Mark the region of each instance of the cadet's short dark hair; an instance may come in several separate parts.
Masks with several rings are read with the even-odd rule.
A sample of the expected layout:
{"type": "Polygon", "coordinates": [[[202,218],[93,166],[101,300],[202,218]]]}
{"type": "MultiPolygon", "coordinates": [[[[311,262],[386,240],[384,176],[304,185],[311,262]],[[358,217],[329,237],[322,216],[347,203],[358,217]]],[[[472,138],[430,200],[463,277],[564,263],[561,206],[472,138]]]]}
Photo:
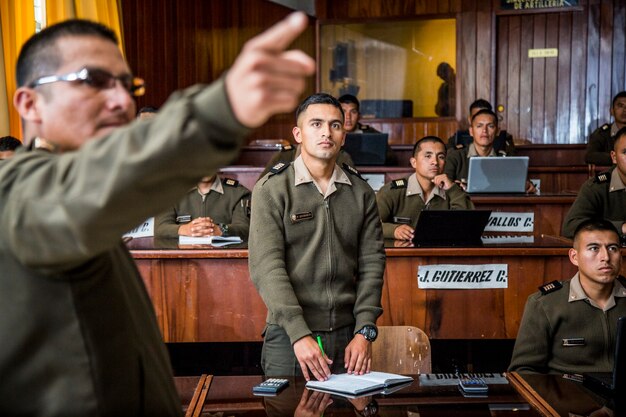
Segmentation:
{"type": "Polygon", "coordinates": [[[16,79],[18,87],[24,86],[41,77],[53,74],[62,64],[62,55],[57,46],[57,41],[61,38],[68,36],[95,36],[112,42],[117,45],[119,40],[113,31],[100,23],[79,19],[71,19],[48,27],[29,38],[22,48],[18,57],[16,68],[16,79]]]}
{"type": "Polygon", "coordinates": [[[492,106],[487,100],[480,98],[471,103],[470,107],[469,108],[469,113],[471,114],[474,109],[484,109],[493,110],[492,106]]]}
{"type": "Polygon", "coordinates": [[[341,96],[338,98],[339,103],[348,104],[353,104],[356,106],[356,110],[360,112],[360,103],[356,96],[349,94],[345,94],[341,96]]]}
{"type": "Polygon", "coordinates": [[[302,101],[296,110],[296,124],[298,121],[299,117],[310,105],[317,104],[329,104],[339,109],[341,113],[343,123],[344,115],[343,110],[338,100],[334,97],[328,94],[324,93],[316,93],[309,96],[302,101]]]}
{"type": "Polygon", "coordinates": [[[618,93],[614,96],[614,97],[612,101],[612,107],[614,107],[616,103],[616,101],[620,98],[626,98],[626,91],[622,91],[618,93]]]}
{"type": "Polygon", "coordinates": [[[414,158],[419,151],[422,144],[430,142],[435,143],[440,143],[444,148],[444,153],[446,149],[446,146],[442,139],[436,136],[425,136],[419,140],[415,143],[413,149],[412,155],[414,158]]]}
{"type": "Polygon", "coordinates": [[[581,233],[587,231],[609,231],[615,233],[619,241],[621,235],[613,224],[609,220],[598,218],[588,219],[579,224],[576,228],[574,234],[574,243],[580,234],[581,233]]]}
{"type": "Polygon", "coordinates": [[[492,110],[488,109],[481,109],[483,110],[479,110],[471,119],[471,123],[480,115],[490,115],[493,117],[495,125],[498,126],[498,118],[497,116],[492,110]]]}
{"type": "Polygon", "coordinates": [[[13,151],[15,150],[22,145],[20,141],[16,138],[12,136],[2,136],[4,137],[0,137],[0,151],[13,151]]]}

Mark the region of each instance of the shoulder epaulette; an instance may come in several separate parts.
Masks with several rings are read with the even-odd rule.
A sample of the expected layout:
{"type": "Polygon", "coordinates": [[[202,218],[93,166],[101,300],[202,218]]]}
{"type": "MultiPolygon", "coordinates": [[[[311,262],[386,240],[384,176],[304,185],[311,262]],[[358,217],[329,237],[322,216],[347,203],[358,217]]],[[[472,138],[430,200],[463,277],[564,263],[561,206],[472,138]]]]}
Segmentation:
{"type": "Polygon", "coordinates": [[[231,178],[225,178],[222,180],[225,185],[233,187],[237,187],[239,183],[240,182],[236,180],[231,178]]]}
{"type": "Polygon", "coordinates": [[[610,124],[607,123],[607,124],[602,125],[601,128],[602,130],[606,130],[610,128],[610,124]]]}
{"type": "Polygon", "coordinates": [[[342,166],[343,169],[347,171],[351,174],[356,176],[361,179],[363,179],[358,171],[353,167],[346,163],[343,163],[342,166]]]}
{"type": "Polygon", "coordinates": [[[497,152],[498,156],[506,157],[507,156],[507,152],[504,150],[500,150],[497,152]]]}
{"type": "Polygon", "coordinates": [[[464,147],[466,146],[461,143],[457,144],[456,144],[455,148],[457,149],[461,149],[466,148],[464,147]]]}
{"type": "Polygon", "coordinates": [[[549,283],[547,283],[539,287],[540,292],[544,295],[554,292],[562,288],[563,286],[561,282],[556,280],[549,283]]]}
{"type": "Polygon", "coordinates": [[[596,177],[595,175],[593,182],[599,184],[608,182],[610,179],[610,172],[608,171],[597,174],[596,177]]]}
{"type": "Polygon", "coordinates": [[[284,145],[281,147],[281,151],[290,151],[294,148],[293,145],[289,144],[290,145],[284,145]]]}
{"type": "Polygon", "coordinates": [[[269,172],[272,174],[276,174],[280,173],[286,169],[289,165],[288,163],[283,162],[279,162],[271,168],[269,172]]]}
{"type": "Polygon", "coordinates": [[[397,179],[393,181],[392,181],[390,187],[391,185],[391,189],[407,188],[407,180],[405,179],[397,179]]]}

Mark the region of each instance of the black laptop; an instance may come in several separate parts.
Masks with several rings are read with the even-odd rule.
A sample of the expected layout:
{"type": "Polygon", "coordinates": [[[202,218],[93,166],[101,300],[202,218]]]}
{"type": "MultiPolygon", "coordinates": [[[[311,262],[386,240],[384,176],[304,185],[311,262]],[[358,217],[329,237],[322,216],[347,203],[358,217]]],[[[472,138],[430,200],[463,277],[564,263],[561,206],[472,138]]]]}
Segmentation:
{"type": "Polygon", "coordinates": [[[413,242],[416,247],[457,247],[482,246],[481,236],[488,222],[492,210],[425,210],[420,213],[415,229],[413,242]]]}
{"type": "Polygon", "coordinates": [[[388,134],[384,133],[347,133],[343,148],[351,157],[356,166],[380,166],[385,165],[388,140],[388,134]]]}
{"type": "Polygon", "coordinates": [[[599,372],[585,373],[583,376],[583,385],[591,390],[604,396],[613,396],[626,393],[626,317],[619,317],[617,325],[617,330],[613,372],[599,372]]]}

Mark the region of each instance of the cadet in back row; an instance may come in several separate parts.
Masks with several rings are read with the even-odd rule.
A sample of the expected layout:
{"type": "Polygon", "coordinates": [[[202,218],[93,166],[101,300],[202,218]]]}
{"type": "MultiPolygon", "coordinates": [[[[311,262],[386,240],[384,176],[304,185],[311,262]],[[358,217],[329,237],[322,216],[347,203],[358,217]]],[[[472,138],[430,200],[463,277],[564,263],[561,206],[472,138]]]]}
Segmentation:
{"type": "Polygon", "coordinates": [[[394,238],[400,240],[412,240],[417,221],[422,210],[433,209],[473,209],[474,207],[467,193],[457,184],[452,181],[444,172],[446,160],[446,148],[444,143],[440,138],[433,136],[426,136],[415,143],[413,150],[413,156],[410,160],[411,165],[415,170],[415,174],[403,179],[394,180],[381,188],[377,195],[377,203],[383,226],[383,233],[385,238],[394,238]]]}

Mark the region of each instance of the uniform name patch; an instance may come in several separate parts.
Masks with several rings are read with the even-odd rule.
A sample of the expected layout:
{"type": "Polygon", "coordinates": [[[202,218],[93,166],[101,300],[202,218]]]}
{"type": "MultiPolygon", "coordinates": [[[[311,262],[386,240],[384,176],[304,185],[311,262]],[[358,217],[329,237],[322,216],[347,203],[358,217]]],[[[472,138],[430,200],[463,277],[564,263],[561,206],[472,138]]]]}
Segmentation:
{"type": "Polygon", "coordinates": [[[309,220],[313,218],[313,213],[311,212],[304,212],[302,213],[297,213],[293,214],[290,216],[292,223],[295,223],[306,220],[309,220]]]}

